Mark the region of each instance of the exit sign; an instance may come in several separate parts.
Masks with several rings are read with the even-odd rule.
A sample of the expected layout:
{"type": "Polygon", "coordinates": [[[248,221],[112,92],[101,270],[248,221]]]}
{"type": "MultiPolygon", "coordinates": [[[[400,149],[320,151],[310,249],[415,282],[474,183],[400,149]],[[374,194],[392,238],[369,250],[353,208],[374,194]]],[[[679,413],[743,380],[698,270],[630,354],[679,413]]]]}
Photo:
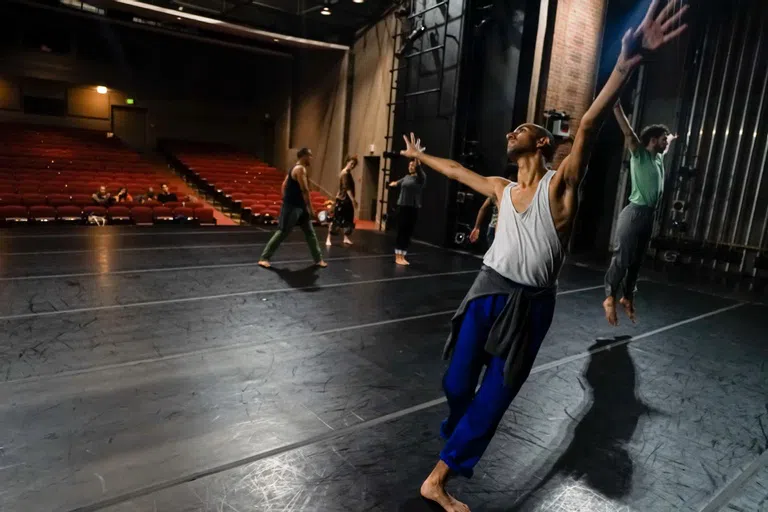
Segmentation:
{"type": "Polygon", "coordinates": [[[131,105],[135,104],[134,103],[134,99],[129,98],[127,99],[126,100],[126,104],[131,105]]]}

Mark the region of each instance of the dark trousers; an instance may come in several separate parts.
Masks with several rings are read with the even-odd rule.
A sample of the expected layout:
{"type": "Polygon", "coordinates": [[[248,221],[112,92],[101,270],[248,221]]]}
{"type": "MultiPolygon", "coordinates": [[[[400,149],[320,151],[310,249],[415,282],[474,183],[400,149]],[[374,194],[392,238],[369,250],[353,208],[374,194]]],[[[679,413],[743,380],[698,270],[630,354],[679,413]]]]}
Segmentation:
{"type": "Polygon", "coordinates": [[[449,416],[441,425],[441,436],[447,440],[439,456],[453,471],[466,477],[471,477],[475,466],[488,446],[505,412],[529,375],[542,342],[551,324],[555,306],[555,295],[550,295],[540,299],[534,299],[531,305],[531,342],[523,356],[525,360],[517,374],[513,376],[511,385],[505,385],[504,371],[505,359],[498,357],[493,357],[485,351],[485,345],[493,323],[503,310],[507,299],[504,295],[480,297],[471,301],[467,306],[448,368],[443,379],[443,385],[449,407],[449,416]],[[475,392],[483,366],[487,367],[479,391],[475,392]]]}
{"type": "Polygon", "coordinates": [[[605,276],[605,290],[606,296],[617,297],[621,294],[628,299],[632,299],[636,291],[636,285],[644,256],[652,235],[655,208],[629,203],[620,213],[617,226],[616,244],[610,266],[605,276]]]}
{"type": "Polygon", "coordinates": [[[298,225],[303,232],[308,246],[313,259],[316,263],[322,260],[322,254],[319,243],[312,225],[312,221],[306,209],[302,208],[287,206],[284,204],[281,209],[278,228],[269,241],[263,251],[260,259],[269,261],[272,256],[280,245],[289,235],[293,229],[298,225]]]}
{"type": "Polygon", "coordinates": [[[419,208],[410,206],[399,206],[398,215],[398,229],[395,248],[401,251],[407,251],[418,219],[419,208]]]}

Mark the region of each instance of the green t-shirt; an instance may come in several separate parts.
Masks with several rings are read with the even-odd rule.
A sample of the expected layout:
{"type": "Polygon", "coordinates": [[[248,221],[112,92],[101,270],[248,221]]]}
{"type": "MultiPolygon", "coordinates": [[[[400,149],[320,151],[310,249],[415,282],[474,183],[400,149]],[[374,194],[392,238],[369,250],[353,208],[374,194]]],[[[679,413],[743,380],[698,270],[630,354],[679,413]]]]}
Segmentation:
{"type": "Polygon", "coordinates": [[[641,146],[635,151],[631,153],[630,164],[631,186],[631,193],[629,197],[629,201],[635,204],[643,206],[655,207],[663,195],[664,181],[664,167],[662,154],[651,155],[646,148],[641,146]]]}

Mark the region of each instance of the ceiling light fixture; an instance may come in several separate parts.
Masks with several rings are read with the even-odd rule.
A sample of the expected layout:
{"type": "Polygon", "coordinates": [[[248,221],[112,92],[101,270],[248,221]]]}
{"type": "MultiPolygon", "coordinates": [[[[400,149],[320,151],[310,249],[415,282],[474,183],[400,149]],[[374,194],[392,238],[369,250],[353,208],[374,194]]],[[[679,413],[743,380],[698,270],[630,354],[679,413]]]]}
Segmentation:
{"type": "Polygon", "coordinates": [[[364,0],[353,0],[353,3],[361,4],[364,3],[364,0]]]}
{"type": "Polygon", "coordinates": [[[331,15],[331,11],[329,7],[326,6],[322,8],[321,13],[321,14],[326,16],[331,15]]]}
{"type": "Polygon", "coordinates": [[[103,86],[98,86],[97,85],[96,90],[99,94],[106,94],[108,91],[107,87],[103,86]]]}

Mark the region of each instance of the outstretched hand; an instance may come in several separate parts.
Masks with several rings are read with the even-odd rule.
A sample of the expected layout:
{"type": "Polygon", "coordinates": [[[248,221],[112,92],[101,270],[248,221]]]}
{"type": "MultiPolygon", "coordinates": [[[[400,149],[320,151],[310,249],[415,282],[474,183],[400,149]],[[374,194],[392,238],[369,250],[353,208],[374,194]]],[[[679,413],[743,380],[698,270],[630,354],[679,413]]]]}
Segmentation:
{"type": "Polygon", "coordinates": [[[622,49],[619,61],[631,67],[635,66],[640,63],[645,55],[656,51],[669,42],[677,38],[687,28],[687,24],[683,24],[675,28],[688,8],[687,4],[674,13],[674,8],[678,0],[668,0],[666,5],[654,19],[654,13],[657,9],[661,0],[653,0],[641,24],[633,32],[631,29],[626,32],[622,40],[622,49]]]}
{"type": "Polygon", "coordinates": [[[401,150],[400,155],[410,158],[416,158],[427,149],[421,146],[421,140],[416,138],[412,131],[410,134],[410,140],[406,135],[402,135],[406,145],[406,150],[401,150]]]}

